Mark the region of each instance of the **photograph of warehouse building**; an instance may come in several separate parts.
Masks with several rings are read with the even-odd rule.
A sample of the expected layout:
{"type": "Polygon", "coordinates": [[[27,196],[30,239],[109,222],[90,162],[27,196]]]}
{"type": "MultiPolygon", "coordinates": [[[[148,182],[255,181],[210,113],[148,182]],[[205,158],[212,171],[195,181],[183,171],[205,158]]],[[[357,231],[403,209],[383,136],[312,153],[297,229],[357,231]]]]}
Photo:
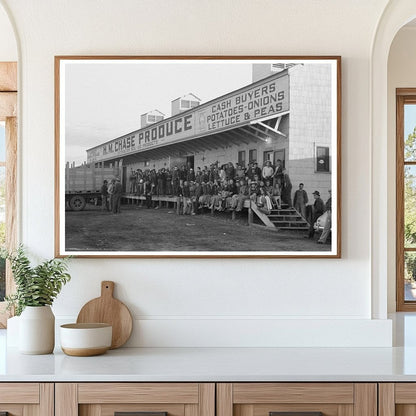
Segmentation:
{"type": "Polygon", "coordinates": [[[60,64],[60,134],[59,138],[60,206],[60,245],[63,254],[201,255],[338,255],[338,205],[338,178],[339,141],[338,120],[338,59],[284,60],[150,60],[126,61],[61,59],[60,64]]]}

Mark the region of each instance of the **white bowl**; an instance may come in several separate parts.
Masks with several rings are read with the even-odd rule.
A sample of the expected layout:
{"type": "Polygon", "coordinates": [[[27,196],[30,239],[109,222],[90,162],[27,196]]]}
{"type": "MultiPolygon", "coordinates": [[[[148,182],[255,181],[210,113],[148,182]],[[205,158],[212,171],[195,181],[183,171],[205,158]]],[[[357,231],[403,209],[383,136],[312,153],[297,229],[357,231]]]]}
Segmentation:
{"type": "Polygon", "coordinates": [[[70,324],[61,325],[60,330],[60,334],[61,348],[65,354],[75,356],[91,356],[105,353],[111,346],[112,336],[112,326],[105,323],[72,323],[70,324]]]}

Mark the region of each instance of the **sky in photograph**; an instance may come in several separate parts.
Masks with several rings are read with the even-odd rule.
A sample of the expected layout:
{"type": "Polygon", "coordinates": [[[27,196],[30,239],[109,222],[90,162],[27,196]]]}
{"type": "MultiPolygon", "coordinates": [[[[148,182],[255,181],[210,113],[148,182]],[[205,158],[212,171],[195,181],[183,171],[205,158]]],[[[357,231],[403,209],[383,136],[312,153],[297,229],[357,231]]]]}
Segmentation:
{"type": "Polygon", "coordinates": [[[98,63],[78,61],[74,63],[66,63],[65,69],[65,161],[78,165],[86,161],[86,149],[93,147],[140,128],[140,115],[156,109],[164,113],[166,118],[171,116],[171,101],[188,93],[192,93],[201,99],[203,103],[249,84],[252,82],[252,65],[245,62],[219,63],[215,62],[189,63],[185,61],[156,62],[142,61],[137,64],[127,61],[94,61],[98,63]]]}

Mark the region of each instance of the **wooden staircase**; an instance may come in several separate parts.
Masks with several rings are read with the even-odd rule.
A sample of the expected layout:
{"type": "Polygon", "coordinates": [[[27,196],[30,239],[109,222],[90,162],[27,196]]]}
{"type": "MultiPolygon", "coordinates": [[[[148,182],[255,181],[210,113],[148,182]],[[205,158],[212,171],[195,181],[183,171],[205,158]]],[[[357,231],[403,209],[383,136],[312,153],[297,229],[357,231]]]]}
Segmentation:
{"type": "Polygon", "coordinates": [[[308,231],[309,227],[308,222],[292,207],[284,206],[280,209],[273,209],[269,215],[267,216],[277,229],[281,230],[298,231],[308,231]]]}
{"type": "MultiPolygon", "coordinates": [[[[275,209],[271,210],[270,214],[267,214],[253,203],[247,200],[245,206],[253,211],[266,227],[270,229],[304,232],[309,230],[309,223],[301,216],[297,210],[284,204],[280,209],[275,209]]],[[[252,224],[252,220],[249,219],[249,223],[252,224]]]]}

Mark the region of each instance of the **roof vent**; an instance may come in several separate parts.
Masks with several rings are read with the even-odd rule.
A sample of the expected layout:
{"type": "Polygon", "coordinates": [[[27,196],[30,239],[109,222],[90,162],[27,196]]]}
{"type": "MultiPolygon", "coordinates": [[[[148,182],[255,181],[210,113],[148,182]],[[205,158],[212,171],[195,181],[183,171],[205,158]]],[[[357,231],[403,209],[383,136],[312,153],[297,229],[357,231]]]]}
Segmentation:
{"type": "Polygon", "coordinates": [[[147,113],[141,115],[141,128],[147,127],[147,126],[158,122],[164,119],[164,114],[158,110],[155,109],[147,113]]]}
{"type": "Polygon", "coordinates": [[[180,113],[191,109],[200,105],[201,101],[201,99],[191,93],[189,93],[172,101],[172,116],[176,115],[180,113]]]}

